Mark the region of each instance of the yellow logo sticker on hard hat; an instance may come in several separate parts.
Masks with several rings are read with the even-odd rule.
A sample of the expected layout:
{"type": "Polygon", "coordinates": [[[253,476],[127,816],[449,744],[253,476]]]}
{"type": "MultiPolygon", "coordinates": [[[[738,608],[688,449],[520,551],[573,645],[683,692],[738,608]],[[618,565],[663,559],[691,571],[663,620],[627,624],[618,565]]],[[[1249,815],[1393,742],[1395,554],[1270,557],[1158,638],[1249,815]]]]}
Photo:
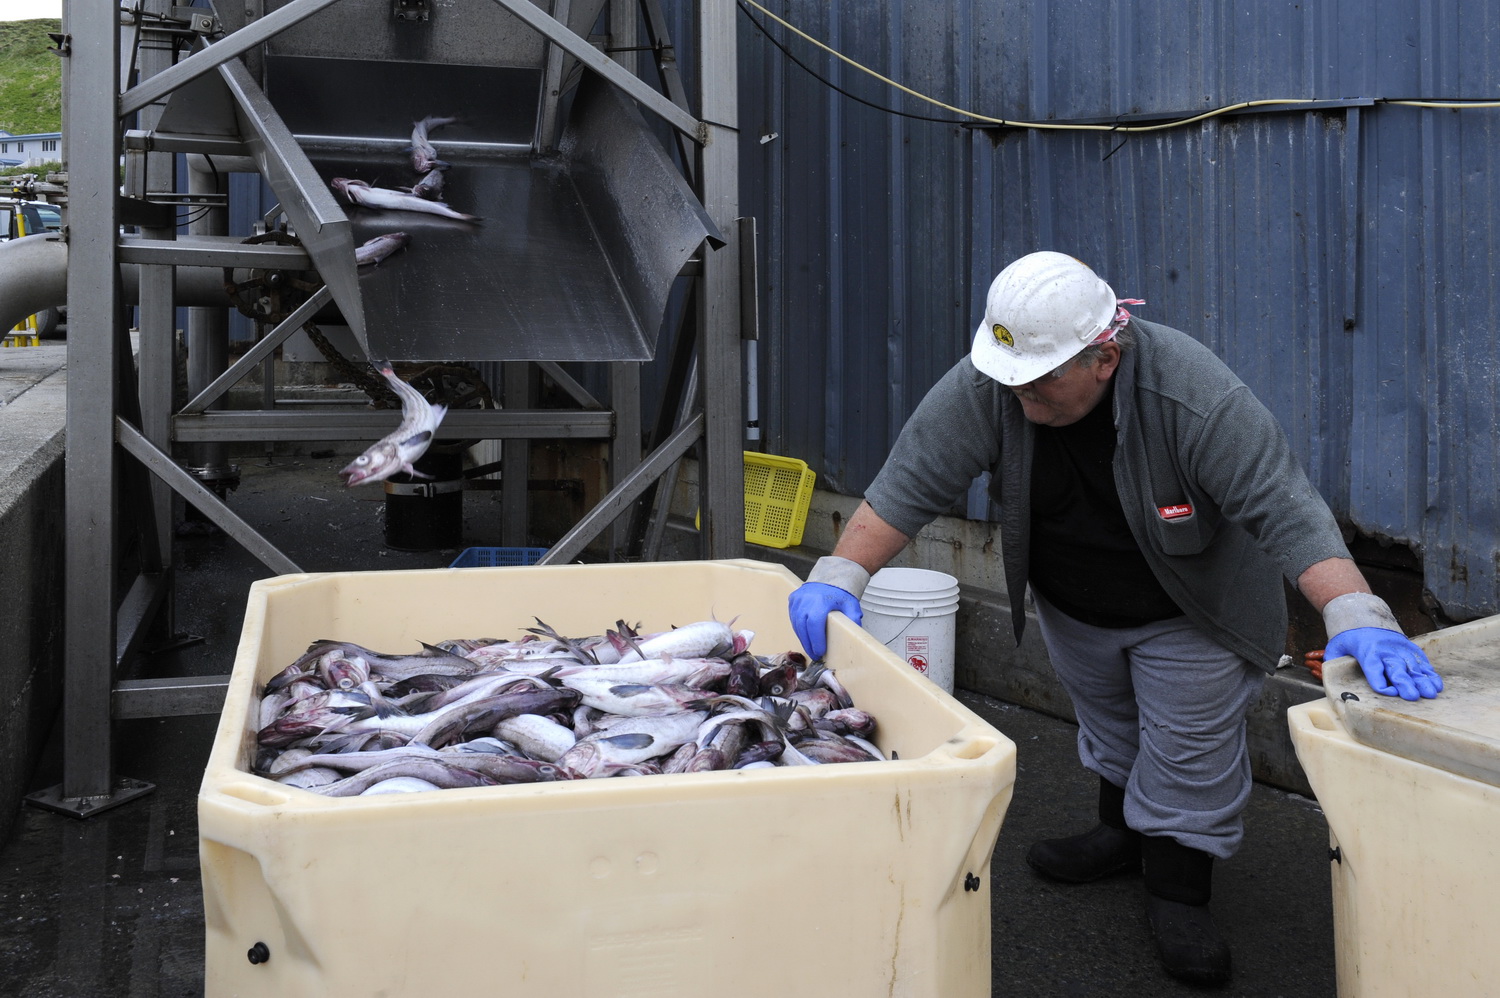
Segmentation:
{"type": "Polygon", "coordinates": [[[997,323],[992,326],[992,334],[997,342],[1008,348],[1015,349],[1015,342],[1013,337],[1009,330],[1001,324],[997,323]]]}

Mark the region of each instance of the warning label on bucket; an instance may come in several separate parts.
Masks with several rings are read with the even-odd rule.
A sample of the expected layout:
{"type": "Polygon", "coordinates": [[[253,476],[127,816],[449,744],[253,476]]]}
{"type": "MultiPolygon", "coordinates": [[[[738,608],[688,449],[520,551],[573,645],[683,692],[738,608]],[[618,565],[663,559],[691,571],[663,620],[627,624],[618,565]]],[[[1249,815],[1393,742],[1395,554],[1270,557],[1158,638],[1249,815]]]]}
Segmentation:
{"type": "Polygon", "coordinates": [[[928,671],[929,635],[923,634],[921,635],[907,635],[904,640],[905,659],[918,671],[925,675],[928,671]]]}

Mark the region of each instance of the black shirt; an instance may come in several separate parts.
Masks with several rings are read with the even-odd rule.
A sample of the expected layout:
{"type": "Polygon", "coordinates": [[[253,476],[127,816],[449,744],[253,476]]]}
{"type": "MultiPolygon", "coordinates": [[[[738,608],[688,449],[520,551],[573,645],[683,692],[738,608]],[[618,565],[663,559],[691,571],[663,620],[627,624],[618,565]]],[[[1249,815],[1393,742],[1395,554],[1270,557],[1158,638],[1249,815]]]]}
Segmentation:
{"type": "Polygon", "coordinates": [[[1079,421],[1063,427],[1036,426],[1030,497],[1031,515],[1029,581],[1049,602],[1074,619],[1099,627],[1131,627],[1183,615],[1157,580],[1134,539],[1124,515],[1112,471],[1117,434],[1113,422],[1114,379],[1099,404],[1079,421]]]}

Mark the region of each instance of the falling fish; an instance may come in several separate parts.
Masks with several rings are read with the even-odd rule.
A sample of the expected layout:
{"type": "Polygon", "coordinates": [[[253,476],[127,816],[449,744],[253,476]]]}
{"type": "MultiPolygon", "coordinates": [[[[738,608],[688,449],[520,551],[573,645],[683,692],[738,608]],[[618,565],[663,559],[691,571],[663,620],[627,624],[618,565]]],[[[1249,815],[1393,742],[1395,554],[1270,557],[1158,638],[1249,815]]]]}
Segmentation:
{"type": "Polygon", "coordinates": [[[411,159],[414,170],[420,174],[427,174],[434,170],[448,169],[449,164],[439,159],[436,151],[429,139],[430,130],[458,121],[457,117],[442,117],[428,116],[414,123],[412,134],[411,159]]]}
{"type": "Polygon", "coordinates": [[[410,237],[407,233],[398,231],[375,236],[355,249],[355,261],[357,266],[376,265],[410,243],[410,237]]]}
{"type": "Polygon", "coordinates": [[[480,221],[479,216],[458,212],[442,201],[428,200],[411,193],[373,186],[365,181],[338,177],[330,179],[330,186],[343,195],[353,204],[371,208],[420,212],[470,222],[480,221]]]}
{"type": "Polygon", "coordinates": [[[446,411],[445,405],[428,403],[420,393],[396,376],[391,366],[385,365],[380,371],[402,400],[402,419],[396,430],[373,445],[338,473],[350,487],[367,482],[382,481],[400,470],[415,477],[431,477],[415,470],[413,464],[427,450],[446,411]]]}

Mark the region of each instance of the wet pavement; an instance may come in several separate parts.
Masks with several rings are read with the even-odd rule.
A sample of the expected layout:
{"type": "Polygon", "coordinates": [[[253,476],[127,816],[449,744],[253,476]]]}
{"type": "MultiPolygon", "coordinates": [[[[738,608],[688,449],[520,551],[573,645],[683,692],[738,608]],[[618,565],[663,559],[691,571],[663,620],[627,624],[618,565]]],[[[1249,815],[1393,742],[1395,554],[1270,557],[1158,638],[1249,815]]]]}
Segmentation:
{"type": "MultiPolygon", "coordinates": [[[[28,806],[21,810],[0,855],[0,993],[40,998],[191,996],[203,994],[203,909],[197,857],[196,795],[218,717],[202,716],[116,722],[116,773],[156,784],[152,794],[84,821],[28,806]]],[[[1067,887],[1041,881],[1023,863],[1032,840],[1084,829],[1092,824],[1096,780],[1077,765],[1073,725],[1030,710],[961,691],[958,698],[1018,743],[1016,794],[1007,813],[992,864],[993,994],[1026,996],[1183,995],[1198,993],[1162,974],[1151,950],[1138,876],[1067,887]]],[[[1314,801],[1257,784],[1246,814],[1247,836],[1241,852],[1217,868],[1213,909],[1234,946],[1235,980],[1217,994],[1293,998],[1335,994],[1327,826],[1314,801]]],[[[237,459],[243,478],[229,504],[307,571],[445,567],[459,549],[417,553],[391,550],[384,543],[384,498],[377,486],[345,491],[335,474],[350,455],[315,451],[295,457],[237,459]]],[[[249,584],[272,574],[222,534],[179,537],[175,630],[203,639],[172,652],[143,659],[133,675],[147,677],[228,673],[232,661],[249,584]]],[[[467,493],[464,499],[466,545],[499,545],[499,493],[467,493]]],[[[54,742],[30,788],[52,787],[61,779],[61,758],[54,742]]]]}

